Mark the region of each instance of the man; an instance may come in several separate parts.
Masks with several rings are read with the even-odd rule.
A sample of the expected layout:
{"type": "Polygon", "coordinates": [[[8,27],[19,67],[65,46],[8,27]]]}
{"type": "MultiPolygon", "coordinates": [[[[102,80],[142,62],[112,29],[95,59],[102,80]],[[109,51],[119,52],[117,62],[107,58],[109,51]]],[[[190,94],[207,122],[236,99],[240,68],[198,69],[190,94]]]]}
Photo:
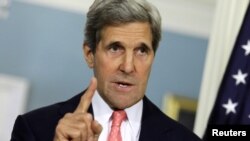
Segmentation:
{"type": "Polygon", "coordinates": [[[108,141],[116,140],[131,141],[166,141],[199,141],[200,139],[194,134],[183,126],[168,117],[157,108],[145,95],[147,84],[155,54],[161,37],[161,19],[159,13],[156,8],[144,0],[96,0],[90,8],[87,17],[85,33],[85,39],[83,47],[85,59],[89,67],[93,69],[94,75],[87,90],[69,100],[36,110],[20,116],[16,120],[12,134],[12,141],[89,141],[93,140],[108,141]],[[116,127],[115,122],[120,125],[116,127]],[[120,118],[118,123],[117,118],[120,118]]]}

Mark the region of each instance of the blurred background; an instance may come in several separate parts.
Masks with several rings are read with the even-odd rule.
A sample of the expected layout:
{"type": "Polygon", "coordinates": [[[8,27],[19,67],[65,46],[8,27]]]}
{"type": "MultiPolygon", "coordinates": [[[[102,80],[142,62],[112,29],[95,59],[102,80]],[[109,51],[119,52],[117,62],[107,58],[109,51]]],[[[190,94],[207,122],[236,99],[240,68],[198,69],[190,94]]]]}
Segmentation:
{"type": "MultiPolygon", "coordinates": [[[[0,134],[5,135],[8,140],[16,116],[25,112],[57,102],[66,100],[77,94],[86,88],[92,75],[92,71],[87,66],[83,57],[82,49],[84,24],[85,24],[85,14],[93,0],[0,0],[0,102],[1,106],[0,111],[0,134]]],[[[216,4],[216,0],[148,0],[158,7],[162,16],[163,24],[162,40],[158,49],[148,85],[147,93],[146,94],[158,107],[162,109],[164,105],[164,97],[169,93],[190,98],[195,100],[198,99],[209,38],[216,4]]]]}

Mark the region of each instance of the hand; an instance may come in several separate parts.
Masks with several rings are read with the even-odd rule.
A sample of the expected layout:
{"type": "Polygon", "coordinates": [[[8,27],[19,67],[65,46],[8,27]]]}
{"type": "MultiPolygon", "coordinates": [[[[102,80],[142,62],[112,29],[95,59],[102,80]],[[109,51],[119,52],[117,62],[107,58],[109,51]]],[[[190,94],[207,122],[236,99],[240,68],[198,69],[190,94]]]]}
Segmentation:
{"type": "Polygon", "coordinates": [[[93,116],[89,113],[87,113],[87,111],[90,105],[92,98],[97,87],[97,83],[96,78],[92,78],[89,86],[84,95],[82,96],[77,108],[76,109],[73,113],[68,113],[61,119],[60,119],[56,128],[54,139],[54,141],[97,141],[100,134],[102,130],[102,126],[95,120],[93,120],[93,116]]]}

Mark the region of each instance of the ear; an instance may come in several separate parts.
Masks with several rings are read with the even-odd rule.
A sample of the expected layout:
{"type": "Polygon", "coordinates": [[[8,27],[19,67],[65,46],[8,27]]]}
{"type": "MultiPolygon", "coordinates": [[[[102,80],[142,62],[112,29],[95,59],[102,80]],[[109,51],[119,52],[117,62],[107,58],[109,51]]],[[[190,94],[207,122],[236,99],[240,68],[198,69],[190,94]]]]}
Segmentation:
{"type": "Polygon", "coordinates": [[[94,64],[94,56],[93,52],[90,47],[87,43],[84,43],[83,46],[84,56],[87,63],[90,68],[93,68],[94,64]]]}

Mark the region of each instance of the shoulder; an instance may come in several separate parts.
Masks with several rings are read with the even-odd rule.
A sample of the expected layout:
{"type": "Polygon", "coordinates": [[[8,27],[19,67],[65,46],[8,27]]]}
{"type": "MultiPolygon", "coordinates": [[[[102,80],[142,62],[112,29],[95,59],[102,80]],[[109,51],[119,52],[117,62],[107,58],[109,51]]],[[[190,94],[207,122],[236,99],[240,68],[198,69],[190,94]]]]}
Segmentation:
{"type": "MultiPolygon", "coordinates": [[[[168,138],[171,141],[182,141],[186,140],[193,141],[200,141],[199,137],[186,127],[178,122],[169,117],[164,113],[148,99],[146,97],[143,99],[144,103],[144,104],[142,124],[144,123],[143,128],[150,128],[150,132],[155,132],[156,135],[159,130],[162,134],[158,136],[162,139],[158,139],[160,140],[168,138]]],[[[148,129],[144,130],[147,131],[147,130],[148,129]]]]}
{"type": "Polygon", "coordinates": [[[33,138],[38,138],[42,140],[52,140],[54,133],[54,131],[59,120],[63,117],[65,113],[72,112],[73,112],[76,107],[78,104],[82,93],[79,94],[66,101],[60,102],[50,105],[39,108],[18,116],[15,122],[12,133],[12,138],[13,140],[17,139],[17,140],[22,138],[27,140],[30,141],[32,137],[33,138]]]}
{"type": "Polygon", "coordinates": [[[28,112],[22,115],[22,117],[26,119],[31,121],[33,120],[38,121],[36,120],[48,121],[54,118],[58,117],[62,117],[65,113],[72,112],[73,112],[77,105],[78,105],[80,98],[80,96],[83,94],[81,93],[73,97],[66,101],[59,102],[54,104],[42,107],[28,112]]]}

